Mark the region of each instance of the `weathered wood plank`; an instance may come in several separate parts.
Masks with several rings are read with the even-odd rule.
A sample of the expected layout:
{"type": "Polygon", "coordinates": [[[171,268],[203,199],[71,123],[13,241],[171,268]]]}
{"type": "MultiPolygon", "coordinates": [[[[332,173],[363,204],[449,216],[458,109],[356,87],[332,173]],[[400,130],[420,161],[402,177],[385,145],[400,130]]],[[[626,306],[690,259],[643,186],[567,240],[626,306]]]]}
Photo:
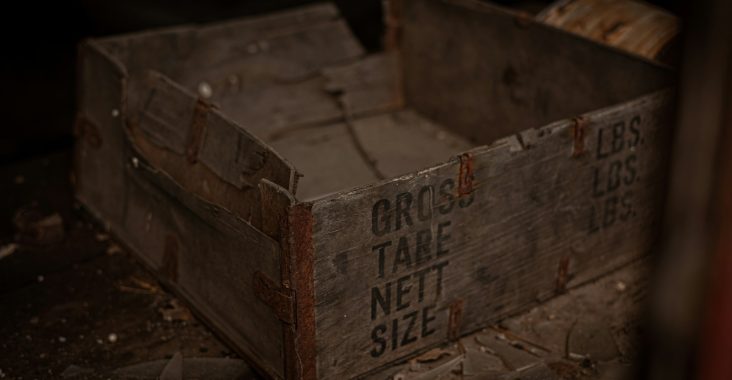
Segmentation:
{"type": "Polygon", "coordinates": [[[148,70],[160,71],[177,80],[191,71],[207,71],[206,65],[230,58],[225,55],[238,51],[238,55],[246,53],[246,49],[232,49],[232,45],[238,45],[255,42],[274,36],[305,30],[313,26],[338,20],[339,16],[336,8],[331,4],[317,4],[274,14],[198,27],[193,25],[188,25],[96,39],[99,46],[117,58],[132,73],[148,70]]]}
{"type": "Polygon", "coordinates": [[[256,294],[254,284],[255,276],[262,275],[278,285],[281,281],[280,272],[281,249],[278,243],[230,212],[204,200],[176,184],[173,179],[153,167],[141,156],[132,152],[138,165],[128,165],[125,172],[127,197],[124,219],[111,222],[112,230],[136,252],[141,259],[190,304],[241,353],[258,368],[273,377],[284,378],[283,358],[282,324],[275,310],[256,294]]]}
{"type": "Polygon", "coordinates": [[[162,74],[150,71],[145,74],[143,79],[136,81],[131,81],[128,93],[126,115],[130,123],[135,125],[154,144],[181,156],[185,156],[189,147],[192,132],[198,99],[162,74]]]}
{"type": "Polygon", "coordinates": [[[400,37],[399,48],[401,56],[405,100],[407,105],[475,142],[485,144],[528,128],[535,128],[551,122],[622,102],[660,89],[667,81],[667,73],[658,66],[511,13],[501,9],[470,0],[431,0],[423,1],[401,0],[399,6],[403,17],[396,23],[400,37]]]}
{"type": "Polygon", "coordinates": [[[353,119],[346,122],[293,130],[272,141],[271,145],[291,162],[296,162],[298,171],[303,174],[298,183],[298,197],[302,200],[308,200],[361,186],[366,186],[384,178],[389,178],[429,167],[471,147],[468,142],[433,123],[411,110],[406,110],[353,119]]]}
{"type": "Polygon", "coordinates": [[[120,36],[96,39],[95,42],[106,52],[117,59],[125,68],[130,75],[151,70],[163,72],[170,77],[177,78],[185,72],[186,66],[181,63],[191,56],[195,48],[196,28],[187,25],[153,31],[147,31],[120,36]]]}
{"type": "Polygon", "coordinates": [[[315,202],[312,209],[315,220],[313,227],[316,337],[318,378],[329,379],[357,375],[405,356],[412,352],[483,327],[490,322],[520,311],[575,284],[586,281],[647,253],[655,237],[666,151],[667,115],[672,97],[667,93],[657,93],[637,100],[513,136],[433,168],[370,187],[336,195],[315,202]]]}
{"type": "Polygon", "coordinates": [[[357,138],[364,149],[375,161],[375,165],[379,172],[386,178],[392,178],[431,167],[436,163],[443,162],[459,153],[469,149],[474,146],[461,137],[454,134],[447,129],[434,123],[410,109],[401,111],[353,120],[353,125],[357,138]]]}
{"type": "MultiPolygon", "coordinates": [[[[261,272],[275,283],[281,282],[280,261],[281,249],[278,242],[260,232],[237,216],[214,204],[204,201],[193,192],[182,188],[158,168],[153,169],[143,155],[130,145],[121,119],[125,112],[123,100],[126,96],[126,72],[100,50],[91,45],[82,46],[82,90],[80,97],[82,124],[79,131],[82,138],[77,146],[76,175],[78,198],[124,242],[137,252],[139,257],[160,275],[191,304],[244,355],[264,372],[276,377],[283,377],[283,357],[282,324],[277,313],[253,291],[254,272],[261,272]]],[[[281,202],[269,202],[279,208],[282,215],[289,205],[281,202]]]]}
{"type": "Polygon", "coordinates": [[[351,115],[363,115],[378,112],[391,111],[402,108],[403,104],[401,93],[401,85],[398,78],[398,66],[397,55],[393,53],[381,53],[368,56],[352,64],[329,67],[322,70],[326,80],[324,89],[330,93],[339,94],[341,101],[351,115]]]}
{"type": "MultiPolygon", "coordinates": [[[[381,54],[361,59],[365,52],[332,7],[316,7],[308,10],[254,20],[250,22],[236,22],[229,26],[216,26],[201,28],[178,28],[173,30],[104,40],[102,46],[124,62],[130,61],[128,69],[134,75],[149,70],[159,71],[218,107],[229,117],[259,137],[268,140],[291,128],[335,122],[344,117],[343,102],[348,106],[348,111],[352,116],[398,109],[401,103],[396,56],[392,54],[381,54]],[[138,59],[139,51],[166,54],[153,62],[138,59]],[[295,24],[284,27],[290,21],[295,24]]],[[[172,143],[185,137],[171,135],[172,143]]],[[[187,119],[190,115],[177,115],[181,119],[187,119]]]]}
{"type": "Polygon", "coordinates": [[[161,74],[151,72],[143,79],[132,82],[128,98],[127,116],[130,132],[136,146],[153,166],[170,175],[190,192],[230,210],[259,228],[262,220],[262,211],[260,203],[260,192],[257,185],[263,177],[288,190],[293,190],[295,185],[295,170],[268,146],[224,117],[216,110],[161,74]]]}
{"type": "Polygon", "coordinates": [[[91,206],[92,212],[103,220],[118,219],[123,215],[122,203],[119,198],[124,199],[124,178],[118,174],[124,168],[124,123],[122,119],[122,100],[124,96],[126,71],[122,65],[98,46],[94,41],[86,41],[79,46],[78,93],[78,111],[75,129],[77,140],[74,163],[74,183],[77,197],[91,206]]]}
{"type": "Polygon", "coordinates": [[[260,230],[265,234],[279,241],[283,242],[285,238],[283,234],[286,224],[287,213],[290,206],[296,203],[294,196],[286,189],[264,178],[260,180],[259,185],[261,204],[261,210],[262,220],[260,230]]]}
{"type": "Polygon", "coordinates": [[[344,122],[334,124],[294,130],[271,142],[272,148],[279,152],[291,162],[297,162],[297,171],[303,175],[298,181],[297,196],[298,200],[307,200],[320,196],[337,192],[342,190],[370,184],[378,180],[374,173],[358,152],[348,132],[348,126],[344,122]]]}
{"type": "Polygon", "coordinates": [[[271,14],[262,15],[201,26],[198,30],[198,36],[200,40],[207,42],[219,40],[253,40],[276,34],[281,34],[285,31],[307,28],[312,25],[340,19],[340,15],[336,6],[331,3],[305,5],[271,14]]]}
{"type": "Polygon", "coordinates": [[[295,187],[294,170],[293,166],[266,144],[240,127],[217,110],[212,110],[207,114],[206,121],[205,134],[201,143],[198,158],[201,163],[209,167],[221,178],[241,189],[255,186],[261,179],[265,178],[293,193],[295,187]]]}
{"type": "Polygon", "coordinates": [[[363,58],[363,51],[333,8],[325,7],[207,28],[180,28],[89,43],[84,54],[78,155],[80,198],[172,286],[268,376],[336,379],[360,375],[410,354],[464,334],[595,277],[644,254],[653,241],[666,146],[665,116],[670,100],[664,92],[625,102],[662,86],[666,72],[659,67],[606,49],[478,2],[458,0],[403,0],[394,26],[401,51],[363,58]],[[296,203],[297,175],[285,156],[304,173],[298,197],[314,203],[296,203]],[[536,129],[526,129],[608,105],[614,106],[536,129]],[[502,136],[498,142],[454,156],[477,142],[488,143],[502,136]]]}
{"type": "MultiPolygon", "coordinates": [[[[294,125],[331,122],[340,118],[342,114],[338,101],[325,90],[326,79],[320,71],[325,67],[351,64],[364,55],[364,51],[332,5],[322,5],[249,20],[202,28],[182,27],[100,40],[100,45],[126,65],[128,70],[133,76],[148,70],[158,71],[217,106],[229,117],[263,139],[280,128],[294,125]]],[[[386,63],[379,62],[378,68],[386,67],[386,63]]]]}
{"type": "Polygon", "coordinates": [[[327,67],[348,64],[355,61],[365,53],[348,29],[344,21],[340,20],[314,26],[296,33],[278,35],[230,48],[228,56],[219,63],[208,62],[204,70],[193,71],[190,78],[183,78],[183,83],[192,88],[205,81],[212,89],[213,95],[211,100],[233,119],[256,135],[266,140],[272,135],[283,129],[306,125],[312,125],[334,121],[342,118],[342,111],[337,98],[326,90],[327,79],[321,71],[327,67]]]}

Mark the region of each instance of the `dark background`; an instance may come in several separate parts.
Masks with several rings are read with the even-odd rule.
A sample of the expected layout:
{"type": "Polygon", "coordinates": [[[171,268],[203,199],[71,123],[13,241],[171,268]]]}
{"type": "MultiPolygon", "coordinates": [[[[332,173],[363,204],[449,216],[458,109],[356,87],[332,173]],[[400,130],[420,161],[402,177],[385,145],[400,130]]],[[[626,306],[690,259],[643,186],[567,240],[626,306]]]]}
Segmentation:
{"type": "MultiPolygon", "coordinates": [[[[229,0],[193,1],[159,0],[98,1],[92,0],[74,0],[50,2],[22,1],[4,6],[1,37],[3,51],[0,69],[2,124],[0,136],[0,164],[12,162],[57,150],[69,149],[73,143],[72,127],[75,104],[75,60],[77,43],[84,38],[116,34],[178,24],[210,22],[270,12],[290,7],[317,2],[312,0],[229,0]]],[[[382,27],[381,0],[337,0],[335,2],[357,36],[369,51],[380,50],[382,27]]],[[[531,10],[541,9],[550,0],[501,0],[496,2],[509,6],[531,10]]],[[[656,0],[652,2],[678,13],[681,0],[656,0]]]]}

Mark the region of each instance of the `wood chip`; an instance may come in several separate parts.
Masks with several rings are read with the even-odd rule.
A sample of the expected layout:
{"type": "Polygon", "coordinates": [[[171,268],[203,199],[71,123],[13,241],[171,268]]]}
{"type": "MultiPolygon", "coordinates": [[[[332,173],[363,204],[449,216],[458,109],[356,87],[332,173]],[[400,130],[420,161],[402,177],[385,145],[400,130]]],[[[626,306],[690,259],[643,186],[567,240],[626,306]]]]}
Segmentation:
{"type": "Polygon", "coordinates": [[[114,255],[119,254],[123,252],[122,248],[118,245],[113,243],[109,245],[106,251],[106,254],[112,256],[110,255],[114,255]]]}
{"type": "Polygon", "coordinates": [[[159,377],[160,380],[183,380],[183,358],[180,352],[176,352],[169,362],[166,364],[159,377]]]}
{"type": "Polygon", "coordinates": [[[464,355],[460,355],[438,366],[420,374],[412,378],[418,380],[435,380],[440,379],[452,372],[455,369],[462,363],[464,359],[464,355]]]}
{"type": "Polygon", "coordinates": [[[173,299],[164,307],[158,309],[164,320],[168,322],[179,321],[189,321],[192,317],[190,312],[185,306],[181,305],[177,299],[173,299]]]}
{"type": "Polygon", "coordinates": [[[55,213],[45,216],[38,210],[35,205],[19,209],[16,213],[13,220],[17,233],[17,239],[23,242],[32,244],[47,245],[59,243],[64,239],[65,234],[62,217],[57,213],[55,213]]]}
{"type": "Polygon", "coordinates": [[[433,362],[438,360],[446,356],[452,355],[451,351],[440,348],[435,348],[423,354],[416,358],[417,362],[425,363],[428,362],[433,362]]]}
{"type": "Polygon", "coordinates": [[[0,259],[2,259],[9,256],[15,252],[18,248],[19,247],[16,243],[11,243],[0,247],[0,259]]]}

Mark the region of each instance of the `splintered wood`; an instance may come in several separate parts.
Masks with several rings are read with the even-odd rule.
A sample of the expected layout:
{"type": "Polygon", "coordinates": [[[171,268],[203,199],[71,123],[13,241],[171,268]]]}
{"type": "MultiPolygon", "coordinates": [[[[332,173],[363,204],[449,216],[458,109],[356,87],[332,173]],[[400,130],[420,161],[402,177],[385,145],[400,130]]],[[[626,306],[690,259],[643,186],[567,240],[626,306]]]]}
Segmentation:
{"type": "MultiPolygon", "coordinates": [[[[359,377],[425,351],[440,361],[442,353],[429,350],[483,328],[623,266],[649,253],[658,225],[671,100],[666,69],[529,20],[518,22],[516,13],[470,0],[394,0],[388,4],[389,51],[367,55],[332,5],[317,5],[279,14],[208,26],[184,27],[88,41],[80,46],[79,108],[75,170],[78,198],[198,313],[266,377],[294,379],[335,379],[359,377]]],[[[473,373],[485,370],[469,353],[454,363],[473,373]]]]}

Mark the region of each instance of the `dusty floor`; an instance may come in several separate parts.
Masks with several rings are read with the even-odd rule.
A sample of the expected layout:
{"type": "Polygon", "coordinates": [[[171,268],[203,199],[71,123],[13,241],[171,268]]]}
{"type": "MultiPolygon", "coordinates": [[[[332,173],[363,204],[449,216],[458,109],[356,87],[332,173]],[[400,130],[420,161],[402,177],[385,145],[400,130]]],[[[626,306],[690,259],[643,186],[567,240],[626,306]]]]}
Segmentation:
{"type": "MultiPolygon", "coordinates": [[[[74,202],[69,177],[70,155],[64,152],[0,168],[0,300],[0,379],[191,379],[246,379],[254,377],[245,364],[190,313],[184,305],[160,287],[149,272],[144,269],[74,202]]],[[[373,375],[372,379],[621,379],[630,374],[637,356],[642,301],[645,297],[647,263],[638,262],[595,282],[570,291],[526,313],[464,338],[457,343],[425,353],[421,356],[373,375]]]]}
{"type": "Polygon", "coordinates": [[[526,313],[504,321],[495,326],[465,337],[455,344],[430,351],[408,362],[378,374],[373,378],[416,379],[586,379],[616,380],[631,378],[638,355],[644,299],[647,287],[645,279],[649,263],[638,262],[594,282],[572,290],[526,313]]]}
{"type": "MultiPolygon", "coordinates": [[[[63,153],[0,169],[0,191],[3,195],[0,221],[0,338],[0,379],[54,379],[61,378],[90,379],[125,378],[115,372],[119,368],[156,359],[169,359],[178,351],[185,358],[224,358],[236,356],[192,316],[190,312],[174,297],[160,289],[152,275],[139,265],[81,210],[75,207],[68,179],[69,155],[63,153]],[[42,228],[24,230],[23,216],[42,228]]],[[[225,370],[236,370],[238,374],[249,374],[248,370],[239,359],[228,362],[200,360],[186,366],[217,368],[225,364],[225,370]]],[[[138,368],[129,373],[143,378],[155,370],[155,363],[150,367],[138,368]]]]}

